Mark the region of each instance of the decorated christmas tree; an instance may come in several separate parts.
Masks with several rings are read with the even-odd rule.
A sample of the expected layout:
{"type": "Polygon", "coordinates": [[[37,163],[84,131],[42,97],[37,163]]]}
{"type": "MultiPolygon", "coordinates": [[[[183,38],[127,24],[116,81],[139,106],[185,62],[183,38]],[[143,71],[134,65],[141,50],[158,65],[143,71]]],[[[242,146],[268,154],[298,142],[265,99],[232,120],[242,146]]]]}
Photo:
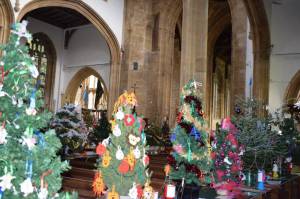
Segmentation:
{"type": "Polygon", "coordinates": [[[63,106],[63,108],[62,108],[56,112],[55,116],[52,120],[50,124],[51,128],[55,129],[55,130],[63,145],[63,150],[64,154],[68,154],[76,152],[80,152],[84,150],[84,145],[87,143],[88,131],[82,119],[80,106],[76,106],[72,104],[68,104],[63,106]]]}
{"type": "Polygon", "coordinates": [[[130,198],[140,198],[142,195],[142,188],[147,181],[147,168],[149,161],[149,157],[145,154],[146,138],[143,131],[144,125],[144,121],[133,112],[134,108],[137,104],[137,101],[134,93],[128,93],[126,92],[120,96],[114,107],[113,118],[111,121],[112,134],[100,144],[96,147],[96,153],[100,156],[98,170],[94,180],[93,187],[95,194],[99,196],[104,192],[106,186],[109,190],[108,196],[111,195],[130,196],[130,198]]]}
{"type": "Polygon", "coordinates": [[[228,117],[222,121],[222,125],[215,131],[214,141],[212,143],[212,151],[211,156],[214,162],[214,179],[215,181],[214,186],[216,190],[225,192],[225,194],[236,194],[236,188],[240,185],[241,179],[242,162],[241,157],[243,153],[243,149],[239,144],[236,137],[238,133],[238,131],[234,125],[233,125],[228,117]]]}
{"type": "Polygon", "coordinates": [[[172,155],[168,159],[169,164],[171,165],[170,178],[174,180],[180,180],[184,179],[186,183],[191,184],[193,183],[198,185],[202,183],[210,183],[211,179],[210,172],[212,164],[210,156],[210,135],[205,129],[205,125],[203,109],[203,105],[201,101],[201,95],[200,90],[201,84],[195,81],[191,81],[183,87],[180,99],[179,113],[177,119],[177,123],[171,135],[171,141],[173,145],[173,150],[172,155]]]}
{"type": "Polygon", "coordinates": [[[235,108],[235,116],[231,119],[239,131],[238,136],[238,141],[244,148],[245,152],[242,157],[244,164],[244,168],[248,170],[255,170],[260,169],[271,170],[274,160],[278,157],[283,157],[287,152],[287,145],[283,142],[284,138],[282,137],[281,132],[278,128],[271,128],[274,124],[274,119],[271,114],[261,115],[259,114],[259,110],[265,110],[263,105],[258,101],[254,99],[249,99],[245,100],[239,99],[235,108]]]}
{"type": "MultiPolygon", "coordinates": [[[[33,62],[33,58],[29,56],[27,47],[25,44],[26,41],[30,42],[31,36],[26,29],[27,21],[22,21],[24,22],[13,25],[9,42],[5,46],[1,47],[2,51],[2,56],[0,62],[0,141],[0,152],[1,156],[0,163],[0,198],[18,199],[22,198],[35,199],[42,199],[53,198],[59,195],[57,193],[61,188],[61,173],[69,168],[67,162],[61,162],[60,158],[56,155],[61,146],[59,139],[57,138],[54,129],[43,133],[38,130],[46,127],[51,116],[48,112],[42,110],[43,103],[37,80],[39,73],[33,62]]],[[[62,194],[60,198],[66,198],[71,196],[62,194]]]]}

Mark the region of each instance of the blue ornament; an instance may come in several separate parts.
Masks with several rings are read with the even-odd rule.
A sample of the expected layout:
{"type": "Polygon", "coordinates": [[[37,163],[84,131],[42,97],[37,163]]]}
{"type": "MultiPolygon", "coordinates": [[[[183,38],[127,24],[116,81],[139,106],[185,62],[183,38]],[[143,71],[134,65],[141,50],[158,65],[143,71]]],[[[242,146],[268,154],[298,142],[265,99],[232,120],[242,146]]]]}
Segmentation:
{"type": "Polygon", "coordinates": [[[171,142],[174,142],[176,139],[176,133],[172,133],[170,139],[171,142]]]}
{"type": "Polygon", "coordinates": [[[146,136],[143,130],[141,134],[142,143],[145,145],[146,143],[146,136]]]}
{"type": "Polygon", "coordinates": [[[26,175],[29,179],[30,178],[32,177],[32,171],[33,161],[31,160],[27,160],[26,163],[26,175]]]}
{"type": "Polygon", "coordinates": [[[201,139],[201,135],[199,131],[194,127],[196,126],[193,126],[192,131],[191,129],[190,135],[194,137],[195,140],[199,141],[201,139]]]}
{"type": "Polygon", "coordinates": [[[1,185],[0,188],[0,199],[2,199],[3,193],[1,185]]]}
{"type": "Polygon", "coordinates": [[[45,146],[45,139],[43,134],[39,131],[35,131],[34,133],[37,137],[37,141],[39,146],[41,146],[43,149],[45,146]]]}

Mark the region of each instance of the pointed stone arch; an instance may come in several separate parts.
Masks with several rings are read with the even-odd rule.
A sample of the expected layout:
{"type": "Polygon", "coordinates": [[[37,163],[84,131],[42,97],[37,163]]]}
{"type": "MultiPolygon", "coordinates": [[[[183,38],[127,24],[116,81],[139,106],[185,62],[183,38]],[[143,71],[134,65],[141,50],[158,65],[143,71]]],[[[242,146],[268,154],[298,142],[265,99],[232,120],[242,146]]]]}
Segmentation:
{"type": "Polygon", "coordinates": [[[289,83],[286,89],[284,97],[284,102],[288,104],[290,103],[294,103],[298,100],[300,99],[300,70],[298,70],[296,74],[293,77],[289,83]]]}
{"type": "Polygon", "coordinates": [[[5,43],[8,39],[10,31],[10,24],[14,22],[14,14],[13,9],[11,5],[10,0],[1,0],[0,3],[0,44],[3,43],[5,43]]]}
{"type": "Polygon", "coordinates": [[[16,20],[19,21],[29,12],[36,9],[44,7],[63,7],[72,9],[78,12],[88,19],[97,29],[101,33],[105,39],[109,47],[111,56],[111,65],[109,85],[110,85],[109,91],[110,93],[108,100],[108,113],[110,116],[114,103],[118,96],[120,92],[120,73],[121,69],[120,62],[120,57],[121,53],[119,44],[114,34],[110,28],[102,18],[88,5],[82,1],[74,0],[67,0],[69,1],[61,0],[41,0],[37,1],[32,1],[25,5],[21,10],[16,20]]]}
{"type": "Polygon", "coordinates": [[[84,80],[90,76],[92,75],[98,78],[104,87],[104,96],[108,97],[108,91],[105,83],[100,74],[95,70],[89,67],[83,67],[85,68],[80,69],[73,77],[68,84],[68,85],[65,91],[66,100],[69,102],[74,103],[75,101],[76,94],[79,87],[83,80],[84,80]]]}

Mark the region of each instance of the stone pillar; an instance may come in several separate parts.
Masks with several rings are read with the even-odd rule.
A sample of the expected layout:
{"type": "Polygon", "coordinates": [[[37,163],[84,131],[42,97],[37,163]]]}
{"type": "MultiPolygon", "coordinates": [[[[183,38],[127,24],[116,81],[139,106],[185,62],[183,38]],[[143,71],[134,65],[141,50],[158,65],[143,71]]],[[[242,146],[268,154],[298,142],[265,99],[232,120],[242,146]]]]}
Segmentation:
{"type": "Polygon", "coordinates": [[[247,11],[244,4],[239,1],[241,0],[229,0],[228,2],[230,6],[231,11],[232,23],[232,51],[231,62],[232,66],[231,66],[229,71],[230,81],[230,93],[231,97],[230,102],[230,109],[229,111],[231,115],[234,111],[234,106],[238,95],[243,98],[245,97],[246,75],[246,63],[247,41],[247,22],[248,20],[247,15],[247,11]]]}
{"type": "MultiPolygon", "coordinates": [[[[204,105],[206,100],[207,82],[207,49],[208,27],[208,8],[209,0],[183,0],[183,10],[182,33],[182,42],[181,61],[180,84],[181,88],[192,78],[203,83],[202,89],[204,105]]],[[[208,110],[206,105],[206,112],[208,110]]]]}

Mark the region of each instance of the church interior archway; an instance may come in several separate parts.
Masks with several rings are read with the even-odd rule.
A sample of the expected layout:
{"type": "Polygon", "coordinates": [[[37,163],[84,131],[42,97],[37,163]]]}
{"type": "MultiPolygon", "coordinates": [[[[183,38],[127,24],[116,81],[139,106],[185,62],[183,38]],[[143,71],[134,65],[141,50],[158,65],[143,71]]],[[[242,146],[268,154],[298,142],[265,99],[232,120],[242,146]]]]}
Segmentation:
{"type": "MultiPolygon", "coordinates": [[[[110,111],[116,98],[119,94],[120,80],[120,49],[116,38],[104,20],[92,9],[88,5],[81,1],[45,0],[33,1],[25,5],[21,10],[18,16],[18,21],[19,21],[31,14],[37,16],[30,16],[33,17],[39,16],[41,21],[47,22],[48,19],[56,20],[52,12],[58,12],[63,10],[65,17],[61,18],[60,22],[56,21],[56,25],[60,25],[63,26],[63,33],[64,37],[62,46],[66,47],[69,41],[71,41],[73,36],[79,34],[72,30],[75,27],[89,25],[94,27],[105,42],[109,56],[108,62],[106,59],[105,63],[98,63],[80,64],[76,65],[78,69],[87,65],[95,67],[99,66],[110,66],[109,75],[106,77],[102,76],[109,87],[109,95],[108,112],[110,111]],[[47,12],[41,12],[42,9],[47,9],[47,12]]],[[[56,109],[60,106],[68,96],[64,95],[64,90],[60,83],[55,85],[61,85],[56,87],[56,109]]],[[[62,82],[62,77],[63,69],[65,66],[61,64],[62,67],[58,71],[55,77],[59,79],[54,81],[62,82]]],[[[72,71],[67,78],[67,79],[71,79],[72,71]]],[[[49,20],[48,23],[52,24],[49,20]]]]}
{"type": "Polygon", "coordinates": [[[300,69],[293,77],[289,83],[286,89],[284,99],[285,103],[289,104],[293,104],[300,100],[300,69]]]}
{"type": "Polygon", "coordinates": [[[10,24],[14,21],[13,8],[12,10],[11,4],[9,0],[1,0],[0,3],[0,44],[6,42],[8,38],[10,31],[10,24]]]}

